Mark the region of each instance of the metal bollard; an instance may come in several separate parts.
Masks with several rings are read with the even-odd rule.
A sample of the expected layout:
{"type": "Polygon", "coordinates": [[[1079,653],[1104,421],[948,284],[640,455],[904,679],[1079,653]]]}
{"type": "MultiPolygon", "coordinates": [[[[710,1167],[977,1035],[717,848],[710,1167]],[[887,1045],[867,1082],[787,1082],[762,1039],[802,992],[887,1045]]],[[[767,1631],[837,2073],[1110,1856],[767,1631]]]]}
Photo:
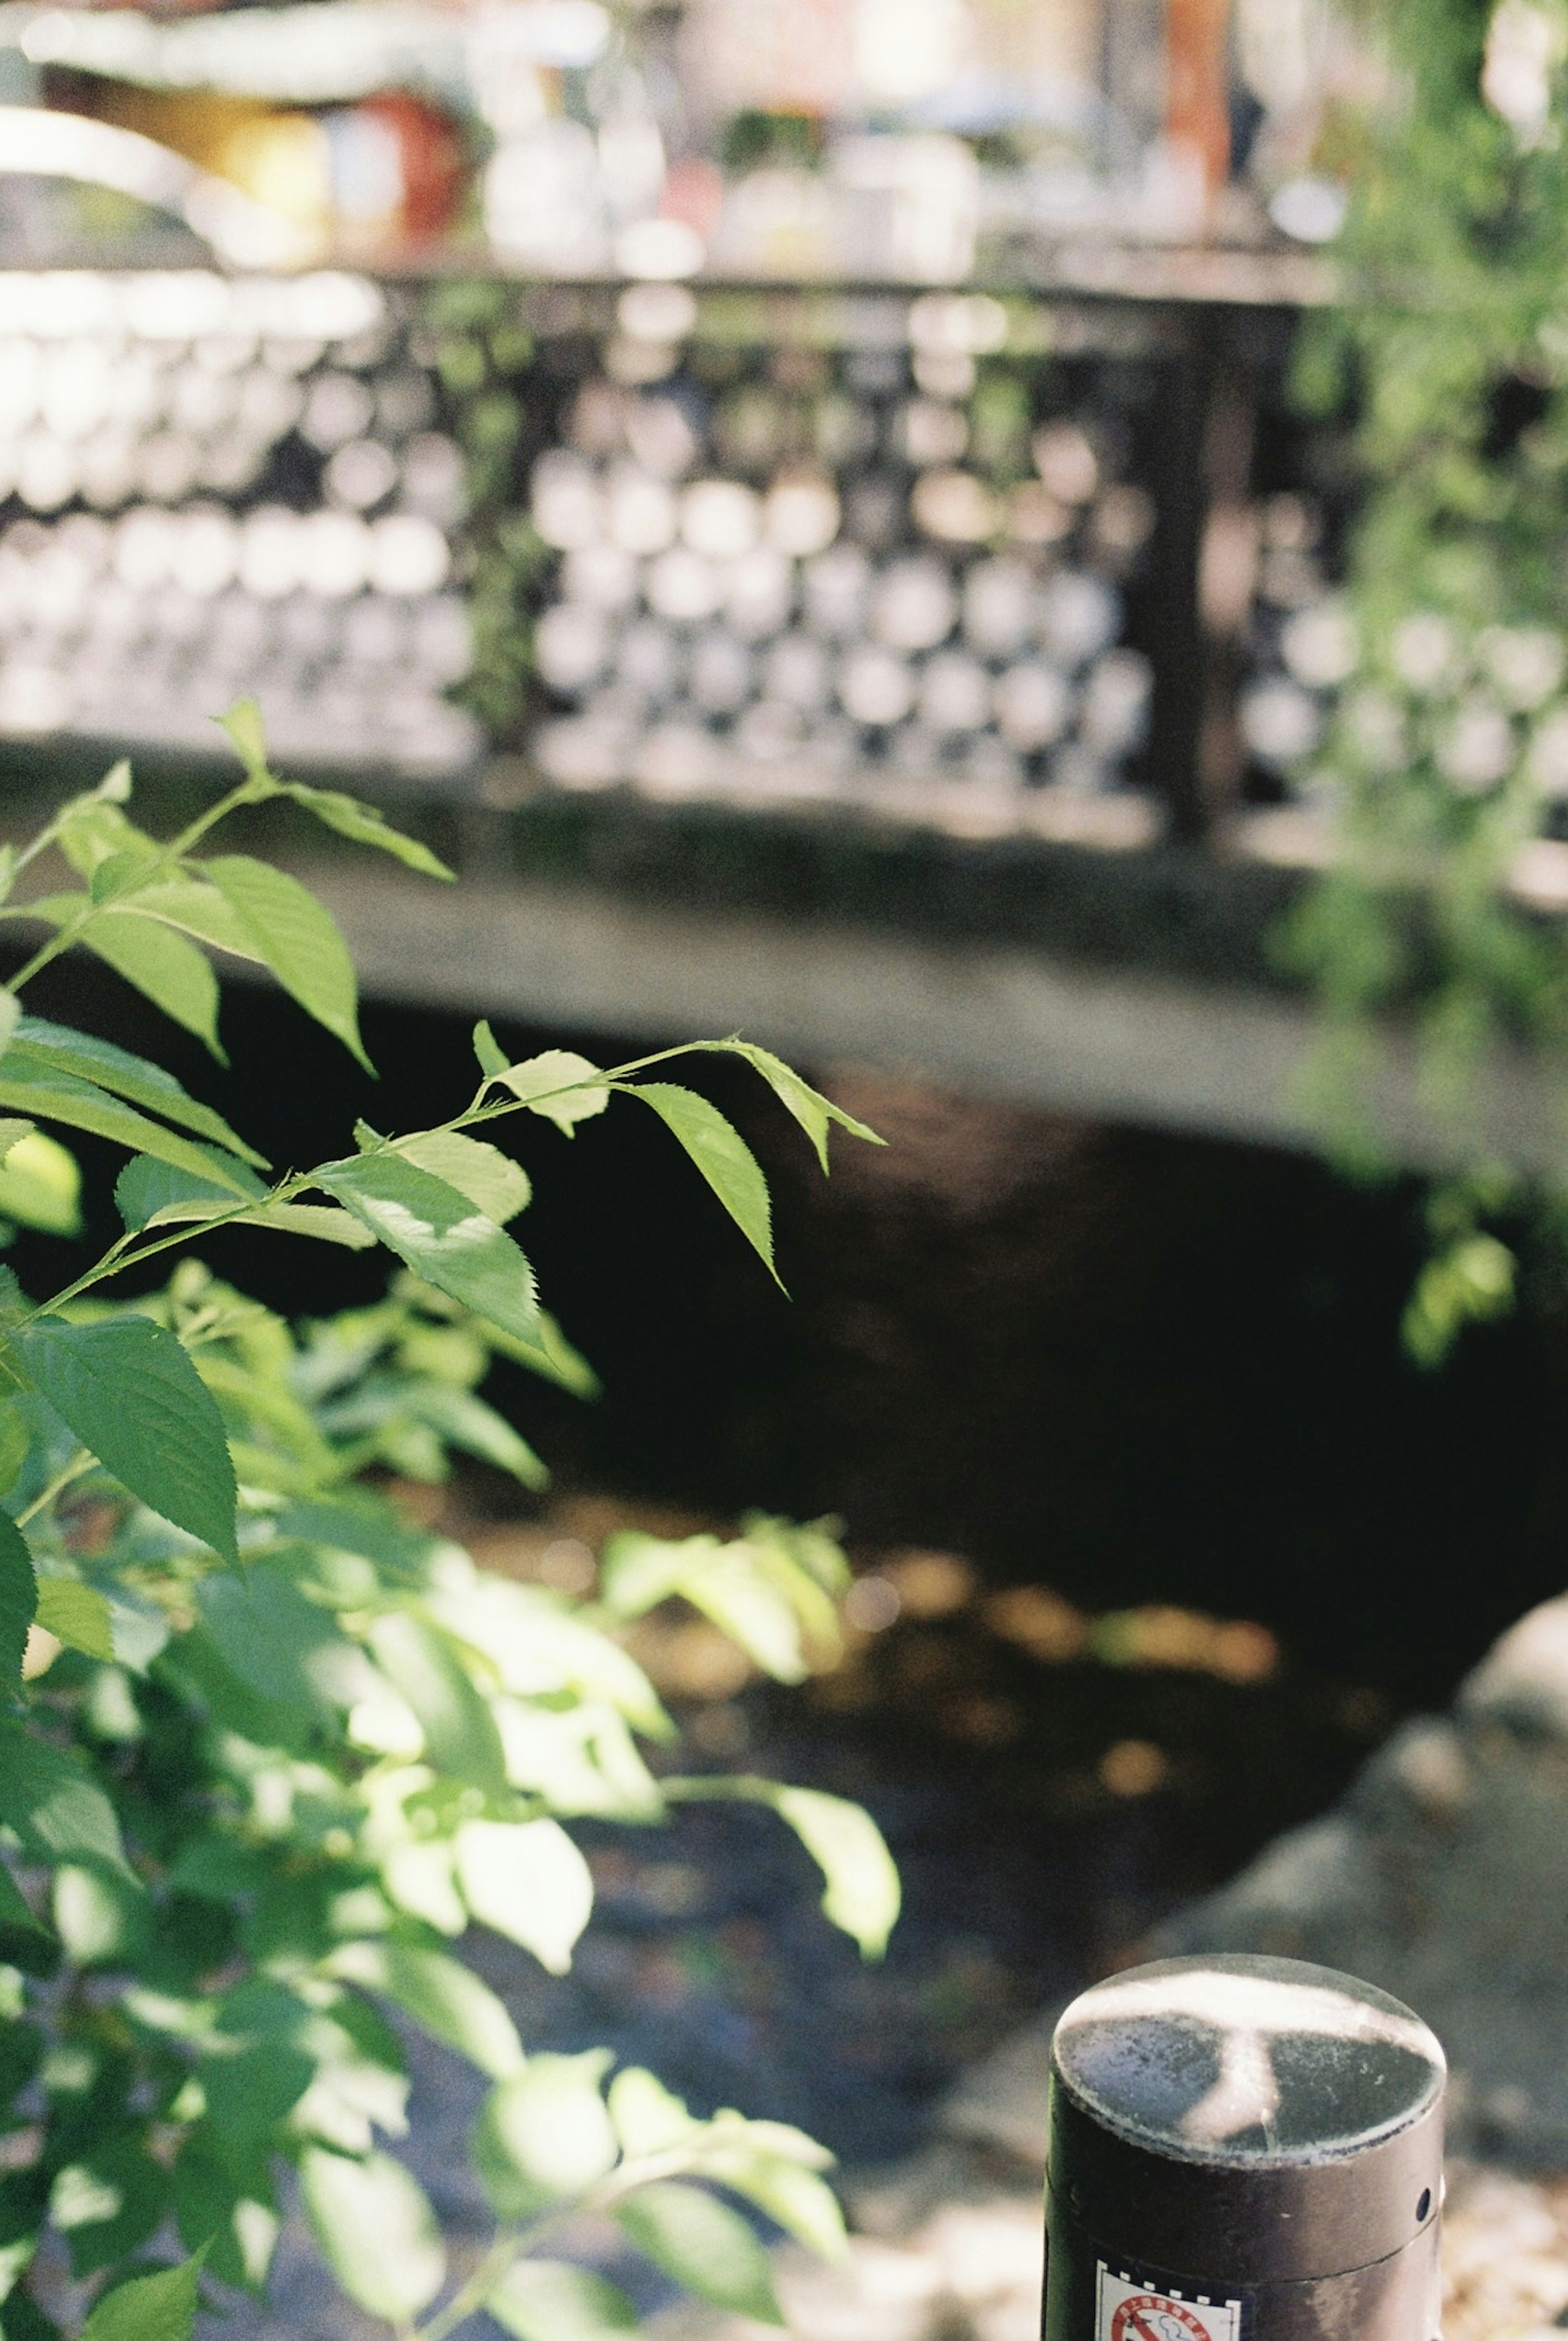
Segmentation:
{"type": "Polygon", "coordinates": [[[1285,1959],[1219,1955],[1160,1961],[1117,1976],[1081,1995],[1058,2021],[1052,2051],[1044,2341],[1439,2341],[1444,2057],[1437,2038],[1411,2011],[1380,1990],[1335,1971],[1285,1959]]]}

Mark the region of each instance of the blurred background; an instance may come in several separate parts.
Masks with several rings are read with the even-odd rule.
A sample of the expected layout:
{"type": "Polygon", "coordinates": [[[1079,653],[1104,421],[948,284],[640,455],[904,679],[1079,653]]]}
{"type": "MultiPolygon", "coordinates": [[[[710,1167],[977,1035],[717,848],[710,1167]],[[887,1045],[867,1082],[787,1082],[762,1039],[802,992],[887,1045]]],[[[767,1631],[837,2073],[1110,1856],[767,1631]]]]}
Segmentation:
{"type": "MultiPolygon", "coordinates": [[[[1409,1880],[1343,1938],[1346,1872],[1293,1873],[1206,1921],[1203,1896],[1340,1798],[1462,1871],[1463,1768],[1507,1742],[1555,1815],[1568,1689],[1539,1653],[1456,1725],[1429,1723],[1506,1626],[1562,1588],[1567,1350],[1560,1276],[1506,1271],[1533,1210],[1513,1173],[1555,1159],[1553,1088],[1503,1017],[1481,1036],[1485,1091],[1460,1143],[1419,1063],[1418,1017],[1393,1020],[1370,1095],[1377,1146],[1330,1167],[1305,930],[1361,777],[1433,755],[1447,847],[1471,821],[1534,934],[1568,906],[1568,715],[1560,610],[1468,604],[1456,566],[1387,615],[1398,702],[1361,689],[1378,579],[1416,574],[1410,533],[1368,561],[1370,373],[1325,377],[1376,120],[1484,118],[1510,154],[1545,155],[1563,29],[1547,5],[1428,9],[1464,53],[1453,96],[1412,95],[1365,18],[1319,0],[382,0],[150,7],[0,4],[0,787],[7,828],[129,752],[150,826],[201,802],[224,762],[213,716],[253,693],[281,765],[373,796],[458,868],[458,890],[365,871],[283,826],[256,832],[331,901],[362,968],[375,1091],[259,991],[229,1006],[243,1100],[192,1044],[176,1068],[285,1161],[332,1151],[352,1111],[392,1126],[453,1110],[476,1013],[525,1051],[568,1038],[603,1059],[736,1028],[785,1051],[889,1141],[817,1179],[766,1103],[703,1071],[774,1181],[786,1305],[648,1132],[586,1131],[552,1218],[550,1141],[538,1144],[534,1250],[557,1311],[606,1381],[596,1408],[508,1390],[558,1478],[532,1508],[479,1471],[424,1502],[501,1565],[573,1589],[609,1525],[729,1525],[749,1505],[841,1519],[858,1571],[845,1664],[785,1700],[691,1622],[640,1652],[707,1753],[863,1796],[904,1863],[909,1914],[876,1981],[810,1927],[810,1887],[717,1808],[690,1815],[659,1855],[594,1848],[607,1938],[570,1984],[532,1985],[535,2035],[620,2042],[695,2097],[805,2122],[863,2171],[919,2153],[987,2154],[862,2213],[908,2243],[964,2192],[991,2206],[996,2297],[929,2243],[898,2330],[1027,2331],[1027,2067],[981,2069],[1040,2008],[1179,1933],[1341,1957],[1448,2021],[1469,2151],[1560,2165],[1568,2147],[1561,2026],[1568,1858],[1521,1856],[1535,2028],[1447,1998],[1512,1854],[1506,1788],[1474,1851],[1492,1885],[1446,1911],[1409,1880]]],[[[1479,2195],[1473,2329],[1524,2335],[1568,2303],[1557,2195],[1479,2195]],[[1485,2286],[1531,2235],[1537,2293],[1503,2306],[1485,2286]]],[[[1545,424],[1568,337],[1546,329],[1487,378],[1466,523],[1545,424]]],[[[303,1312],[368,1292],[361,1268],[283,1261],[234,1234],[213,1265],[303,1312]]],[[[145,1048],[151,1012],[104,969],[51,971],[55,1007],[145,1048]]],[[[1387,1008],[1347,926],[1318,991],[1387,1008]]]]}

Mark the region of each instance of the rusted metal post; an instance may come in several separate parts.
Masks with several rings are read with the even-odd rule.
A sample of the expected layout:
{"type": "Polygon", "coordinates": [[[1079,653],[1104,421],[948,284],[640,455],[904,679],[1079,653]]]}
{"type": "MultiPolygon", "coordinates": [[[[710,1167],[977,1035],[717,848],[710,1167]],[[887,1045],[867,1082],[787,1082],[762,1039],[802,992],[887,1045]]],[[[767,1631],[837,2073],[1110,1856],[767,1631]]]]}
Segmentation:
{"type": "Polygon", "coordinates": [[[1444,2058],[1437,2038],[1409,2009],[1379,1990],[1335,1971],[1288,1960],[1225,1956],[1163,1961],[1112,1977],[1074,2001],[1057,2025],[1052,2056],[1044,2341],[1439,2341],[1444,2058]]]}

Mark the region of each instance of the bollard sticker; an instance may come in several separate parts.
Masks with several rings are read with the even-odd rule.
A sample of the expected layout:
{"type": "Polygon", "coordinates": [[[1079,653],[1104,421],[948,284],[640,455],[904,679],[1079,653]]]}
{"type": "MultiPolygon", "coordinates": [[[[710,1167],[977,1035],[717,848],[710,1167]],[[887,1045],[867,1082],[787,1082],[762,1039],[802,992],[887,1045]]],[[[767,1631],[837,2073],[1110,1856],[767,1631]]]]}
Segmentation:
{"type": "Polygon", "coordinates": [[[1195,2284],[1179,2286],[1102,2261],[1097,2264],[1097,2316],[1095,2341],[1245,2341],[1250,2329],[1245,2300],[1224,2287],[1206,2288],[1195,2284]]]}

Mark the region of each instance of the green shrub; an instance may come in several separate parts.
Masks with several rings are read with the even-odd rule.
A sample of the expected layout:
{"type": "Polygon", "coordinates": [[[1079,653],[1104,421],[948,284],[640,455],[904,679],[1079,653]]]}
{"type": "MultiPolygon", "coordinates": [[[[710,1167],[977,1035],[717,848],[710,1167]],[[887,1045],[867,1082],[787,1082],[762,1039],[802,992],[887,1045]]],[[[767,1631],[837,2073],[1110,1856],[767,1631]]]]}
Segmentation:
{"type": "MultiPolygon", "coordinates": [[[[360,1124],[343,1159],[276,1177],[253,1148],[156,1064],[21,1010],[27,981],[70,946],[93,951],[218,1052],[216,981],[205,946],[259,961],[362,1061],[352,965],[327,913],[292,876],[245,855],[196,852],[229,810],[287,796],[341,832],[440,879],[440,863],[352,799],[281,783],[270,773],[253,706],[226,719],[246,776],[174,842],[159,845],[131,823],[124,767],[0,861],[0,899],[51,848],[71,867],[73,887],[4,910],[51,931],[0,997],[0,1211],[62,1233],[76,1225],[75,1164],[41,1123],[111,1140],[128,1155],[114,1190],[124,1230],[91,1270],[36,1303],[0,1270],[0,2324],[7,2341],[45,2341],[67,2301],[90,2341],[184,2341],[202,2275],[260,2289],[283,2214],[288,2165],[325,2257],[352,2299],[409,2341],[439,2341],[483,2306],[524,2341],[604,2336],[636,2323],[621,2295],[550,2247],[578,2212],[606,2211],[662,2270],[721,2305],[776,2317],[767,2256],[736,2199],[821,2251],[842,2245],[825,2152],[796,2129],[726,2112],[699,2120],[647,2071],[611,2068],[611,2054],[529,2055],[503,2003],[452,1949],[471,1924],[497,1929],[560,1973],[590,1916],[592,1881],[568,1825],[582,1816],[648,1827],[692,1798],[757,1798],[794,1828],[823,1872],[825,1914],[874,1957],[897,1915],[898,1878],[874,1824],[852,1804],[763,1779],[679,1776],[645,1758],[674,1728],[617,1629],[668,1598],[690,1601],[779,1679],[832,1647],[844,1559],[824,1531],[755,1519],[737,1540],[612,1539],[590,1599],[498,1578],[398,1513],[377,1476],[442,1477],[455,1449],[538,1487],[544,1467],[480,1390],[497,1353],[586,1396],[593,1378],[547,1311],[510,1226],[531,1199],[521,1167],[476,1132],[508,1115],[541,1115],[565,1134],[624,1095],[659,1114],[771,1269],[768,1189],[739,1134],[700,1094],[644,1075],[677,1051],[608,1071],[559,1050],[513,1065],[481,1023],[472,1098],[442,1126],[391,1139],[360,1124]],[[459,2282],[419,2183],[382,2142],[404,2133],[407,2081],[392,2013],[470,2061],[490,2082],[471,2157],[494,2215],[494,2240],[459,2282]],[[160,1290],[134,1272],[233,1224],[392,1253],[402,1265],[383,1302],[297,1330],[186,1255],[160,1290]]],[[[830,1124],[870,1136],[766,1051],[730,1040],[826,1157],[830,1124]]]]}

